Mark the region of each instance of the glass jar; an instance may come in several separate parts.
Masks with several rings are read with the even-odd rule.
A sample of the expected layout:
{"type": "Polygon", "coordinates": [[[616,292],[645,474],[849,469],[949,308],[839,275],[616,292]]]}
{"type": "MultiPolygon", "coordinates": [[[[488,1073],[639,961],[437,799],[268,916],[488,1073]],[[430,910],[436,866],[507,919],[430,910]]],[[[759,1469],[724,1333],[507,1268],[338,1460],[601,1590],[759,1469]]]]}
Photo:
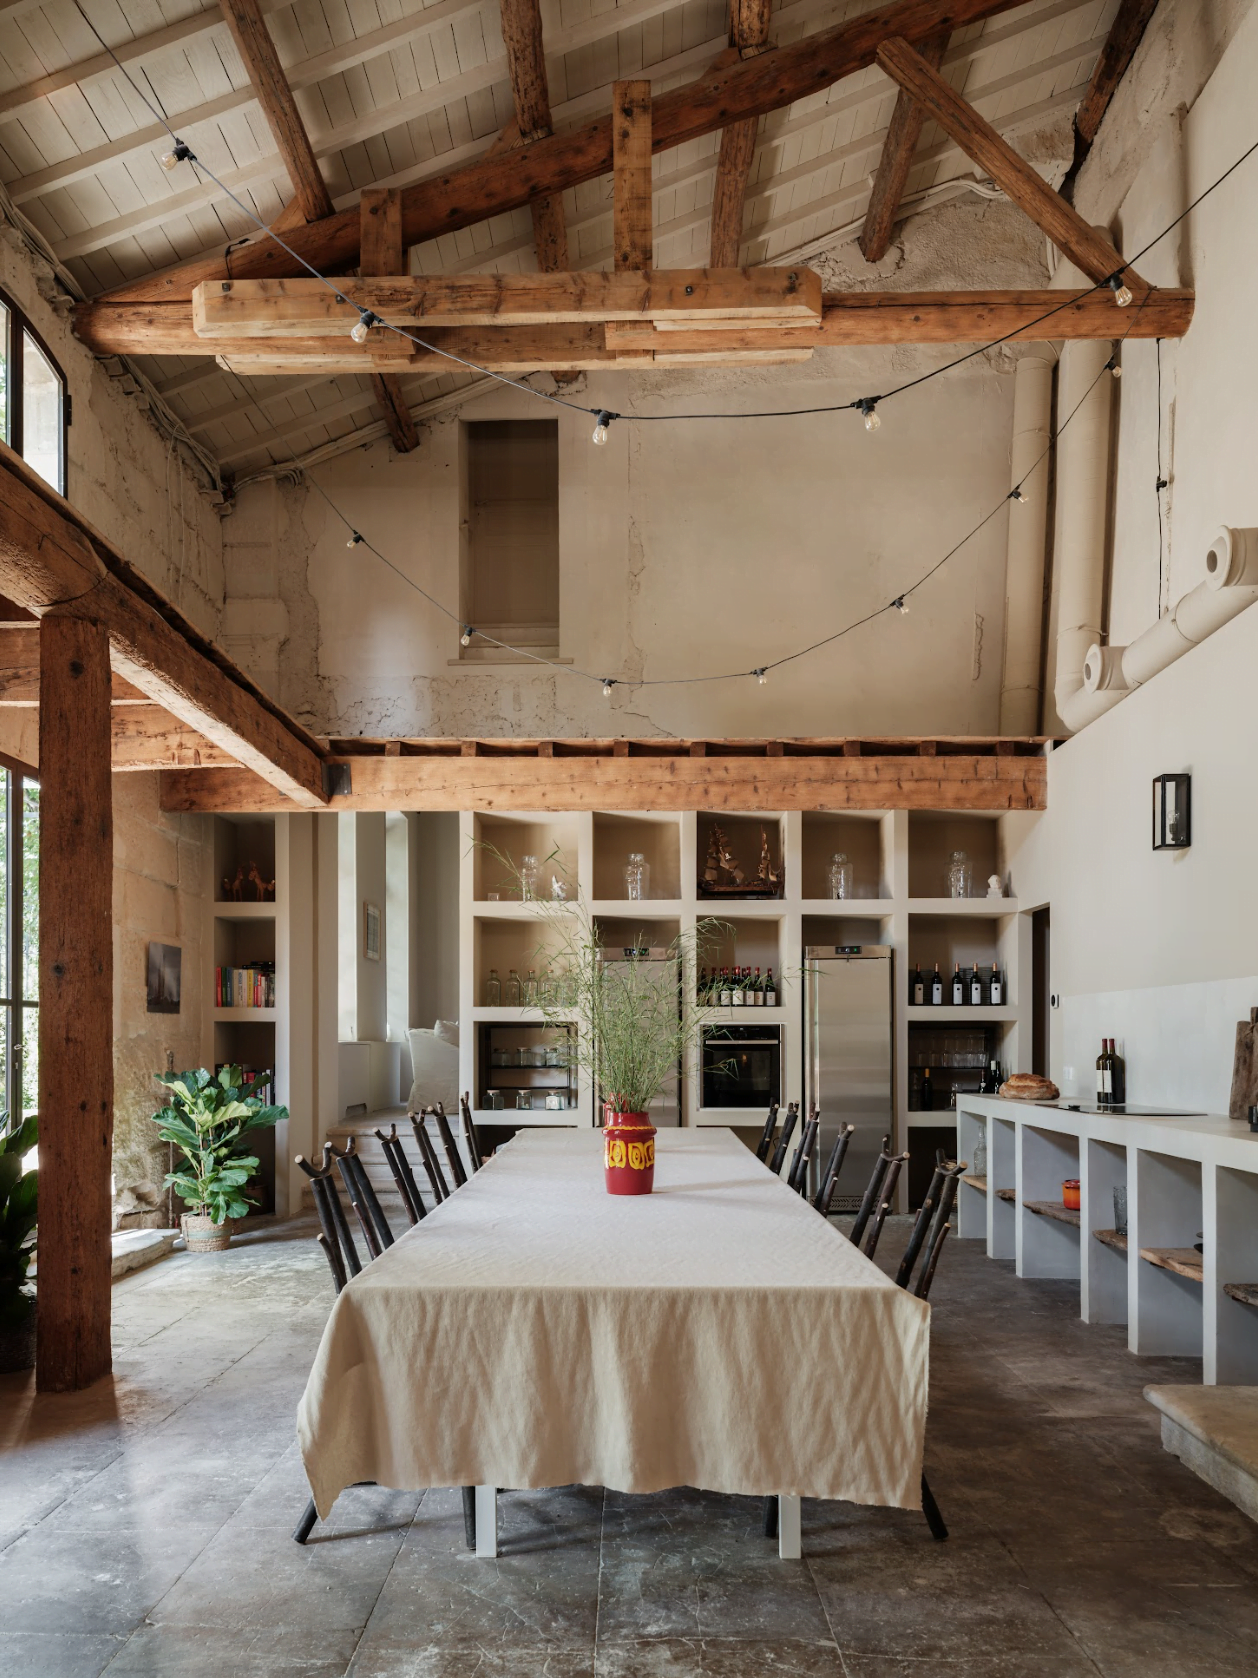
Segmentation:
{"type": "Polygon", "coordinates": [[[486,1006],[496,1007],[501,1005],[501,997],[502,991],[501,982],[496,968],[491,968],[486,982],[485,995],[486,1006]]]}
{"type": "Polygon", "coordinates": [[[971,1174],[980,1177],[987,1177],[987,1143],[985,1129],[979,1132],[974,1145],[971,1166],[971,1174]]]}
{"type": "Polygon", "coordinates": [[[947,873],[948,896],[955,899],[967,898],[971,895],[972,875],[971,863],[966,852],[962,850],[951,852],[947,873]]]}
{"type": "Polygon", "coordinates": [[[510,1051],[504,1048],[494,1047],[491,1052],[491,1065],[496,1069],[502,1069],[510,1066],[510,1051]]]}
{"type": "Polygon", "coordinates": [[[541,877],[540,865],[536,855],[526,853],[521,860],[520,875],[523,899],[532,901],[538,897],[541,877]]]}
{"type": "Polygon", "coordinates": [[[521,984],[517,970],[512,967],[509,972],[504,991],[503,1000],[504,1005],[510,1007],[519,1007],[521,1003],[521,984]]]}
{"type": "Polygon", "coordinates": [[[644,900],[650,897],[650,868],[643,854],[638,851],[629,854],[623,873],[626,898],[630,900],[644,900]]]}
{"type": "Polygon", "coordinates": [[[486,1110],[503,1111],[504,1103],[502,1092],[488,1088],[484,1093],[485,1105],[486,1110]]]}
{"type": "Polygon", "coordinates": [[[851,899],[853,895],[853,867],[845,853],[835,853],[831,857],[827,872],[827,894],[830,899],[841,900],[851,899]]]}
{"type": "Polygon", "coordinates": [[[532,1111],[532,1097],[530,1092],[526,1090],[520,1090],[516,1093],[515,1102],[515,1109],[521,1111],[532,1111]]]}

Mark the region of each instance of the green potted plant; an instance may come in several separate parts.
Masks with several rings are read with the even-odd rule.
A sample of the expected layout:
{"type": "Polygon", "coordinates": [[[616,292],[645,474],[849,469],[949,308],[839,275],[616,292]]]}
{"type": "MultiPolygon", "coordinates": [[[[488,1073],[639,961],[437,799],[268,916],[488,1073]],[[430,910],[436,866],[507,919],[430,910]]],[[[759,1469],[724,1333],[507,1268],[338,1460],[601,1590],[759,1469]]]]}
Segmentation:
{"type": "Polygon", "coordinates": [[[221,1251],[229,1245],[235,1219],[245,1216],[252,1202],[243,1190],[260,1163],[257,1157],[243,1152],[242,1139],[249,1131],[272,1126],[289,1115],[286,1107],[266,1104],[254,1091],[270,1082],[268,1071],[247,1076],[239,1065],[225,1065],[216,1076],[203,1069],[155,1075],[170,1093],[170,1103],[153,1116],[161,1138],[183,1155],[184,1167],[167,1175],[164,1182],[189,1206],[180,1222],[189,1252],[221,1251]]]}
{"type": "Polygon", "coordinates": [[[38,1175],[35,1169],[23,1171],[22,1160],[37,1144],[38,1116],[30,1115],[21,1124],[13,1123],[8,1114],[0,1115],[0,1374],[31,1368],[35,1360],[36,1299],[27,1281],[27,1271],[35,1250],[38,1175]]]}

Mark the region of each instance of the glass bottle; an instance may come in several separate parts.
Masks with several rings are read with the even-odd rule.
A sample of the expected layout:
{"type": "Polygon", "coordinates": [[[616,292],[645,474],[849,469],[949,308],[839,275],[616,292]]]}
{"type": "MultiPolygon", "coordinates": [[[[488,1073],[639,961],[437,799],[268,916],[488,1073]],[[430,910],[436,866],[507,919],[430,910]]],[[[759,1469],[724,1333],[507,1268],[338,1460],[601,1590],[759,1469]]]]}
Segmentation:
{"type": "Polygon", "coordinates": [[[971,1174],[984,1179],[987,1175],[987,1144],[985,1128],[979,1130],[974,1146],[971,1167],[971,1174]]]}
{"type": "Polygon", "coordinates": [[[501,1005],[502,988],[498,973],[496,968],[491,968],[486,984],[485,995],[486,1006],[496,1007],[501,1005]]]}
{"type": "Polygon", "coordinates": [[[948,894],[952,899],[967,898],[971,895],[972,869],[967,853],[962,850],[956,850],[950,854],[947,876],[948,894]]]}
{"type": "Polygon", "coordinates": [[[827,871],[827,893],[829,898],[839,900],[850,899],[853,895],[853,867],[845,853],[833,853],[827,871]]]}
{"type": "Polygon", "coordinates": [[[773,971],[770,966],[767,971],[764,988],[764,1005],[768,1007],[777,1007],[777,997],[776,986],[773,975],[773,971]]]}
{"type": "Polygon", "coordinates": [[[530,966],[524,983],[522,999],[525,1007],[536,1007],[538,1000],[538,982],[536,970],[530,966]]]}
{"type": "Polygon", "coordinates": [[[720,987],[718,995],[719,1005],[723,1007],[732,1006],[732,990],[728,966],[721,969],[720,987]]]}
{"type": "Polygon", "coordinates": [[[650,897],[650,868],[641,852],[633,852],[629,855],[623,871],[626,898],[630,900],[644,900],[650,897]]]}
{"type": "Polygon", "coordinates": [[[540,868],[537,855],[527,854],[522,857],[520,871],[522,895],[525,900],[537,899],[539,893],[540,877],[540,868]]]}
{"type": "Polygon", "coordinates": [[[505,1006],[518,1008],[521,1004],[521,986],[518,971],[511,967],[506,983],[503,1000],[505,1006]]]}

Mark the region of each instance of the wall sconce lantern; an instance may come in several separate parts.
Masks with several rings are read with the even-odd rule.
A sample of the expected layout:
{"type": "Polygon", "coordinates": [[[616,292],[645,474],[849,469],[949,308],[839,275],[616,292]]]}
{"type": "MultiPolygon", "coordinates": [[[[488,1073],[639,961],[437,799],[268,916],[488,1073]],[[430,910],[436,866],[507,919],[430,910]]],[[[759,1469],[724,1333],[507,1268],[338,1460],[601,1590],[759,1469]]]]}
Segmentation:
{"type": "Polygon", "coordinates": [[[1184,849],[1191,845],[1191,778],[1188,772],[1156,776],[1153,781],[1153,850],[1184,849]]]}

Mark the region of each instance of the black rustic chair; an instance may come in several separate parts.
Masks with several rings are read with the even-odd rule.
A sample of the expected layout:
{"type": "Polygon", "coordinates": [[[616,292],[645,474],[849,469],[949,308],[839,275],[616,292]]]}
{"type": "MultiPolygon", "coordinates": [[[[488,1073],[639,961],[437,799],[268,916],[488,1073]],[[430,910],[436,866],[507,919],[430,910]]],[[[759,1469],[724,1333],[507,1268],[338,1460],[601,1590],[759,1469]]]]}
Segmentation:
{"type": "Polygon", "coordinates": [[[854,1245],[860,1246],[871,1218],[876,1212],[885,1196],[883,1192],[884,1181],[894,1156],[889,1152],[891,1139],[889,1135],[884,1135],[878,1157],[861,1201],[849,1238],[854,1245]]]}
{"type": "Polygon", "coordinates": [[[464,1186],[467,1180],[467,1175],[442,1102],[438,1101],[427,1110],[435,1119],[447,1159],[449,1163],[455,1189],[464,1186]]]}
{"type": "Polygon", "coordinates": [[[788,1107],[769,1166],[774,1175],[779,1175],[787,1153],[788,1148],[799,1114],[799,1102],[790,1102],[788,1107]]]}
{"type": "Polygon", "coordinates": [[[873,1259],[887,1217],[891,1210],[899,1175],[909,1156],[905,1153],[888,1157],[878,1188],[876,1207],[868,1224],[861,1250],[869,1258],[873,1259]]]}
{"type": "MultiPolygon", "coordinates": [[[[338,1297],[350,1278],[363,1270],[332,1176],[332,1165],[335,1158],[367,1239],[371,1259],[379,1255],[378,1235],[375,1246],[369,1233],[372,1217],[355,1202],[355,1189],[361,1179],[378,1211],[381,1225],[387,1226],[351,1140],[346,1150],[339,1152],[329,1143],[324,1144],[322,1165],[316,1167],[299,1154],[295,1162],[311,1180],[315,1209],[321,1227],[317,1240],[327,1257],[338,1297]]],[[[466,1545],[474,1552],[476,1543],[475,1487],[461,1487],[466,1545]]],[[[294,1541],[304,1546],[319,1518],[314,1500],[310,1499],[293,1533],[294,1541]]],[[[388,1152],[391,1144],[401,1147],[394,1125],[391,1138],[377,1131],[388,1152]]],[[[403,1192],[403,1200],[409,1204],[407,1193],[403,1192]]],[[[376,1482],[358,1482],[368,1487],[376,1482]]],[[[416,1203],[422,1205],[415,1190],[416,1203]]]]}
{"type": "Polygon", "coordinates": [[[806,1196],[808,1175],[819,1129],[819,1114],[815,1104],[810,1110],[797,1147],[788,1177],[788,1185],[798,1193],[806,1196]]]}
{"type": "Polygon", "coordinates": [[[381,1143],[386,1160],[402,1200],[409,1224],[413,1227],[426,1216],[421,1194],[394,1123],[387,1136],[379,1127],[374,1132],[381,1143]]]}
{"type": "Polygon", "coordinates": [[[449,1197],[450,1192],[427,1130],[426,1118],[429,1108],[410,1116],[413,1132],[425,1172],[428,1178],[435,1202],[439,1203],[449,1197]]]}
{"type": "Polygon", "coordinates": [[[779,1102],[773,1101],[770,1106],[761,1137],[756,1149],[756,1158],[763,1163],[767,1163],[777,1126],[779,1110],[779,1102]]]}
{"type": "Polygon", "coordinates": [[[473,1172],[479,1171],[487,1156],[483,1155],[476,1127],[472,1117],[469,1092],[465,1092],[460,1099],[460,1105],[463,1134],[473,1172]]]}
{"type": "Polygon", "coordinates": [[[839,1174],[855,1127],[850,1124],[840,1128],[822,1174],[817,1194],[813,1202],[814,1208],[823,1216],[828,1217],[839,1174]]]}

